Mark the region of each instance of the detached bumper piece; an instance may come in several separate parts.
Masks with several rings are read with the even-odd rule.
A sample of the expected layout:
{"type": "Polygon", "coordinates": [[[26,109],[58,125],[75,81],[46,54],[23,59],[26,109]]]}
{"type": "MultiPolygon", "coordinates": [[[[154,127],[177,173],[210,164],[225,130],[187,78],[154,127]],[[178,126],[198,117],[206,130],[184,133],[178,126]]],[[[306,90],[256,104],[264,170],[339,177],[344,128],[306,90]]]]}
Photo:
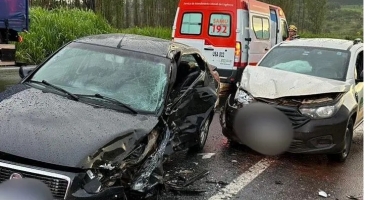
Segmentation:
{"type": "Polygon", "coordinates": [[[15,59],[16,49],[14,44],[0,44],[0,66],[16,65],[15,64],[15,59]]]}

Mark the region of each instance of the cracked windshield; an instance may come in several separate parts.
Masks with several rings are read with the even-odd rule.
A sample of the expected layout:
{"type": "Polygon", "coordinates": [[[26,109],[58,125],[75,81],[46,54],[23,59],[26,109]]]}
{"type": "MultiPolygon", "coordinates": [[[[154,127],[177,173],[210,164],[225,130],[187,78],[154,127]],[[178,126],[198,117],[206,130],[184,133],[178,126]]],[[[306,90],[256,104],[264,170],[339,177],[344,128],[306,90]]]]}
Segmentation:
{"type": "Polygon", "coordinates": [[[140,110],[148,112],[155,112],[160,106],[164,98],[163,94],[167,81],[166,67],[165,62],[161,62],[161,59],[151,55],[142,54],[138,55],[122,50],[114,53],[108,48],[96,47],[84,44],[73,43],[56,54],[53,58],[46,62],[42,68],[31,78],[35,81],[41,81],[45,80],[62,88],[73,94],[92,95],[99,94],[113,98],[129,105],[136,110],[140,110]]]}

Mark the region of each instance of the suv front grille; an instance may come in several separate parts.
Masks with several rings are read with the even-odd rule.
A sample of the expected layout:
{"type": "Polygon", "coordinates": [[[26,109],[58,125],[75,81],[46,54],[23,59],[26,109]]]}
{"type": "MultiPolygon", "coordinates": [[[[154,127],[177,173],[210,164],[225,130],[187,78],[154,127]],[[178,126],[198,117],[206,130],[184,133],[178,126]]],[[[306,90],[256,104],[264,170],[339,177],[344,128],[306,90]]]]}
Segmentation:
{"type": "Polygon", "coordinates": [[[17,173],[22,175],[22,177],[26,178],[30,178],[39,180],[43,182],[48,186],[52,193],[54,198],[59,200],[60,199],[64,199],[68,188],[70,179],[61,175],[56,174],[28,168],[2,163],[0,161],[0,183],[10,179],[10,178],[13,173],[17,173]]]}

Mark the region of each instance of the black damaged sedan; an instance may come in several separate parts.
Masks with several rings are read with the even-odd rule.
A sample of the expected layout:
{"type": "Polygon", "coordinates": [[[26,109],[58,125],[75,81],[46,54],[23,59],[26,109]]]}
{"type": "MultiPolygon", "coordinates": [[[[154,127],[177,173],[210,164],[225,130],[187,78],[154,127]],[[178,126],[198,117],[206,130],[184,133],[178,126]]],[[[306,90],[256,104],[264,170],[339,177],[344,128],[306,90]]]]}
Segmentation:
{"type": "Polygon", "coordinates": [[[85,37],[68,43],[35,68],[20,67],[21,83],[12,87],[0,94],[0,182],[14,178],[35,178],[41,180],[48,185],[56,199],[137,199],[153,196],[163,183],[163,163],[172,152],[183,150],[200,151],[206,142],[209,126],[213,118],[215,105],[217,101],[217,83],[214,78],[217,73],[207,63],[199,51],[191,47],[166,40],[134,35],[112,34],[85,37]]]}

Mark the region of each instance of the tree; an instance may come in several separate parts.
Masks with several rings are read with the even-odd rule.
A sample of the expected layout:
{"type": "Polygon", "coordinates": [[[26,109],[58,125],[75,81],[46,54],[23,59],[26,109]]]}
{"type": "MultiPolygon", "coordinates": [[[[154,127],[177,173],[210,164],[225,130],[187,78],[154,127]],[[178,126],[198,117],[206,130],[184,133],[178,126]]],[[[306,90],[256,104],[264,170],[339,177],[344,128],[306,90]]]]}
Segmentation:
{"type": "Polygon", "coordinates": [[[317,34],[321,33],[321,30],[325,19],[325,15],[327,10],[327,5],[326,7],[327,1],[327,0],[304,0],[305,8],[307,11],[308,16],[309,28],[308,28],[312,33],[317,34]]]}

